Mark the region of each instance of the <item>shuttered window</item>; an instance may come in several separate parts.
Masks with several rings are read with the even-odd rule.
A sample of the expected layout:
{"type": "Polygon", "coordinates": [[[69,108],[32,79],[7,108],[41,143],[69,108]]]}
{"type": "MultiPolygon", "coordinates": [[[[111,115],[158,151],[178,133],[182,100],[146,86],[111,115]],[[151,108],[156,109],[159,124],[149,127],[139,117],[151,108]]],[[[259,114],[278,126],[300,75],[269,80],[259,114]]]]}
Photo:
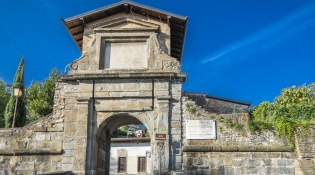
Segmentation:
{"type": "Polygon", "coordinates": [[[138,172],[146,172],[146,157],[138,157],[138,172]]]}
{"type": "Polygon", "coordinates": [[[126,172],[127,168],[127,166],[126,157],[119,157],[118,164],[118,172],[126,172]]]}

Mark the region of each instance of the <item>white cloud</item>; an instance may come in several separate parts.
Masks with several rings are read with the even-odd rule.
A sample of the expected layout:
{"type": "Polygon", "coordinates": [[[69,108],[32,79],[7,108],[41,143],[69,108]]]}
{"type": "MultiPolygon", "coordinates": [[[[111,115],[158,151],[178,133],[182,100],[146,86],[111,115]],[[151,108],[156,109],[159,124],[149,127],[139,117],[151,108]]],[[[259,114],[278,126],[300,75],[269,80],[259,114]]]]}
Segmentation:
{"type": "Polygon", "coordinates": [[[315,27],[315,2],[307,5],[289,15],[285,18],[245,38],[231,44],[219,50],[214,52],[205,58],[200,64],[204,64],[212,62],[217,60],[221,60],[225,63],[220,64],[228,64],[234,60],[238,60],[247,58],[254,54],[274,47],[286,40],[297,35],[307,29],[315,27]]]}

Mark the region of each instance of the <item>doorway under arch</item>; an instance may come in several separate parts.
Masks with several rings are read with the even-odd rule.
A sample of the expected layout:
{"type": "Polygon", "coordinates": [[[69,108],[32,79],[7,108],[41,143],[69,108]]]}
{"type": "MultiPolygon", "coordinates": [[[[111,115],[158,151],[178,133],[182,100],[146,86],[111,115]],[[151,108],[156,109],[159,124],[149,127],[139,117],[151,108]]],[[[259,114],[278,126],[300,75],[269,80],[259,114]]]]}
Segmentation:
{"type": "MultiPolygon", "coordinates": [[[[111,143],[112,136],[111,133],[118,128],[125,125],[133,125],[131,124],[137,125],[142,124],[147,128],[148,128],[146,124],[142,122],[136,117],[132,116],[128,114],[116,114],[118,115],[113,115],[104,120],[99,126],[97,130],[96,143],[96,165],[97,175],[109,175],[110,171],[111,143]]],[[[150,161],[146,163],[150,164],[150,161]]],[[[149,132],[149,128],[147,131],[149,132]]]]}

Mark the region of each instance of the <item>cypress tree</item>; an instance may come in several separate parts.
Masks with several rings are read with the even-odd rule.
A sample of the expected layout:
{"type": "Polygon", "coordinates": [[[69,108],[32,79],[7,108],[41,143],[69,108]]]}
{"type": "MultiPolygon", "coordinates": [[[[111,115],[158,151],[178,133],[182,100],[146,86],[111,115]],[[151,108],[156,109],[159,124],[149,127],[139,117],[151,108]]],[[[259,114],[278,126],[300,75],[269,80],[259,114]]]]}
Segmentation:
{"type": "Polygon", "coordinates": [[[10,95],[7,89],[8,85],[7,82],[6,84],[2,78],[0,78],[0,126],[2,129],[5,125],[4,118],[4,112],[7,104],[10,98],[10,95]]]}
{"type": "Polygon", "coordinates": [[[15,75],[14,80],[12,91],[9,102],[7,104],[5,112],[5,126],[6,128],[10,128],[12,126],[14,111],[15,105],[15,101],[16,97],[14,95],[14,87],[18,87],[22,90],[22,94],[18,99],[17,110],[16,108],[15,126],[13,127],[23,127],[26,121],[26,95],[24,89],[24,57],[22,57],[18,68],[15,75]]]}

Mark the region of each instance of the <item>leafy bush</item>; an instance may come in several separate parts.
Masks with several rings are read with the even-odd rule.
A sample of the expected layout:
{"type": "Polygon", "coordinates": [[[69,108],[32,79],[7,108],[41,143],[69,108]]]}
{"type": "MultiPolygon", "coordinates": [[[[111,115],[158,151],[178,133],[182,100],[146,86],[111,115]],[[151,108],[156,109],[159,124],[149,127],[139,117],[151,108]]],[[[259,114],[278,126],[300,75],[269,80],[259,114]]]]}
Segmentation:
{"type": "Polygon", "coordinates": [[[249,122],[251,131],[252,130],[270,129],[272,128],[276,130],[279,137],[287,139],[292,147],[294,147],[294,135],[297,131],[301,131],[305,133],[309,133],[308,126],[311,124],[315,124],[315,83],[311,83],[313,84],[298,86],[300,87],[292,86],[291,88],[287,88],[283,89],[280,96],[276,97],[273,103],[267,102],[263,102],[257,107],[252,110],[251,114],[251,118],[249,122]]]}
{"type": "Polygon", "coordinates": [[[29,112],[27,116],[30,121],[34,121],[37,120],[42,117],[51,113],[52,113],[53,109],[54,100],[55,82],[59,77],[58,69],[54,68],[50,73],[50,74],[48,78],[46,78],[44,82],[32,82],[28,90],[27,99],[28,104],[27,107],[28,112],[29,112]]]}

